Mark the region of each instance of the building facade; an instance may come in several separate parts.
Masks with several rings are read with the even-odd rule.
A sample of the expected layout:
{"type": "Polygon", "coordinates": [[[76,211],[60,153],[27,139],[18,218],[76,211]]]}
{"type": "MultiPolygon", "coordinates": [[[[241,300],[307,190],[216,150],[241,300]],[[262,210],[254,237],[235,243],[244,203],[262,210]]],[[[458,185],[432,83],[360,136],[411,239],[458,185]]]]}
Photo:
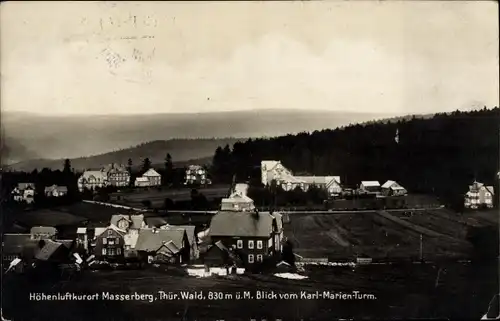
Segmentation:
{"type": "Polygon", "coordinates": [[[469,190],[466,194],[464,200],[464,207],[471,209],[477,209],[483,207],[489,208],[493,208],[493,202],[494,190],[493,186],[486,186],[482,183],[475,181],[469,186],[469,190]]]}
{"type": "Polygon", "coordinates": [[[269,259],[279,257],[282,247],[280,239],[282,234],[282,230],[280,231],[278,220],[281,220],[281,216],[272,215],[268,212],[245,212],[219,211],[212,219],[210,226],[209,235],[213,244],[220,242],[225,247],[231,249],[232,252],[240,258],[244,265],[249,266],[254,266],[260,264],[269,259]]]}
{"type": "Polygon", "coordinates": [[[137,177],[135,181],[135,186],[138,187],[146,187],[161,186],[161,176],[158,172],[151,168],[151,169],[147,170],[141,177],[137,177]]]}
{"type": "Polygon", "coordinates": [[[90,171],[86,171],[79,177],[77,182],[80,193],[85,189],[93,190],[104,187],[109,185],[108,177],[104,171],[100,170],[94,170],[90,171]]]}
{"type": "Polygon", "coordinates": [[[211,184],[211,183],[210,179],[208,179],[206,170],[203,166],[197,165],[189,165],[186,170],[186,175],[185,173],[186,179],[183,185],[202,185],[211,184]]]}
{"type": "Polygon", "coordinates": [[[130,174],[127,169],[124,165],[112,163],[104,167],[102,170],[105,174],[107,178],[108,183],[110,186],[123,187],[130,185],[130,174]]]}
{"type": "Polygon", "coordinates": [[[124,236],[126,232],[113,225],[111,225],[106,228],[95,228],[95,238],[92,246],[95,257],[99,260],[112,262],[121,261],[124,259],[124,236]]]}

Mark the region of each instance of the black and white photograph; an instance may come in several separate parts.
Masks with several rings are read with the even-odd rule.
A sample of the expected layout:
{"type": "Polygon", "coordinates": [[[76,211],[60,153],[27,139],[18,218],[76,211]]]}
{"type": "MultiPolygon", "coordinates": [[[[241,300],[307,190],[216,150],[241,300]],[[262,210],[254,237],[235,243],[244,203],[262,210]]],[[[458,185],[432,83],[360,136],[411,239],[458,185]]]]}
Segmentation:
{"type": "Polygon", "coordinates": [[[315,1],[2,1],[0,5],[0,83],[1,321],[150,321],[469,320],[500,320],[500,173],[499,10],[495,1],[315,1]]]}

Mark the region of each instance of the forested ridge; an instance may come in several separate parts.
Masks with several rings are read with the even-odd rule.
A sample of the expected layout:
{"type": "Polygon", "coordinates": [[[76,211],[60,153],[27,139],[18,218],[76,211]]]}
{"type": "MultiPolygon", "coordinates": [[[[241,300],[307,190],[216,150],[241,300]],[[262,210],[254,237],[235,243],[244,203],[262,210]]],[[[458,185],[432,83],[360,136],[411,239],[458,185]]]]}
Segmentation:
{"type": "Polygon", "coordinates": [[[296,174],[327,175],[340,175],[343,184],[354,187],[364,180],[378,180],[382,183],[389,179],[396,180],[411,191],[423,193],[433,193],[444,198],[453,199],[463,196],[473,179],[497,186],[496,177],[499,167],[500,108],[496,107],[491,109],[485,108],[481,110],[465,112],[440,113],[428,118],[401,119],[390,123],[373,123],[353,125],[332,130],[315,131],[266,139],[250,139],[245,142],[234,144],[231,150],[229,146],[217,148],[213,160],[214,174],[225,180],[230,180],[234,172],[239,180],[246,180],[249,176],[254,183],[260,181],[260,160],[279,160],[296,174]]]}

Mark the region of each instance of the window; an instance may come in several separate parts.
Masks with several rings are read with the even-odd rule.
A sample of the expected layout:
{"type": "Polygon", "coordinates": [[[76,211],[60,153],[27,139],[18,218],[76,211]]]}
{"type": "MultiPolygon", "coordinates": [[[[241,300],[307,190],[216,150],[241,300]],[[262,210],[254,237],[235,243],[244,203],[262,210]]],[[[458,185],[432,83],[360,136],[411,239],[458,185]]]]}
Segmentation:
{"type": "Polygon", "coordinates": [[[107,239],[105,236],[103,239],[103,244],[106,245],[107,243],[107,239]]]}
{"type": "Polygon", "coordinates": [[[262,249],[263,247],[263,242],[260,240],[258,240],[257,243],[257,249],[262,249]]]}
{"type": "Polygon", "coordinates": [[[117,248],[117,255],[121,255],[121,248],[117,248]]]}
{"type": "Polygon", "coordinates": [[[253,240],[249,240],[248,243],[248,248],[250,249],[254,249],[254,241],[253,240]]]}
{"type": "Polygon", "coordinates": [[[102,255],[106,255],[107,253],[106,248],[103,248],[102,251],[102,255]]]}
{"type": "Polygon", "coordinates": [[[113,230],[112,232],[112,230],[108,230],[108,235],[112,235],[113,230]]]}
{"type": "Polygon", "coordinates": [[[112,256],[116,255],[114,254],[116,253],[114,248],[110,248],[109,250],[108,248],[108,255],[112,256]]]}
{"type": "Polygon", "coordinates": [[[248,257],[248,262],[250,263],[254,263],[254,255],[253,254],[249,254],[248,257]]]}
{"type": "Polygon", "coordinates": [[[257,257],[257,262],[262,262],[263,260],[263,255],[259,254],[260,255],[257,255],[256,259],[257,257]]]}
{"type": "Polygon", "coordinates": [[[241,240],[237,240],[237,247],[238,249],[242,249],[243,247],[243,241],[241,240]]]}

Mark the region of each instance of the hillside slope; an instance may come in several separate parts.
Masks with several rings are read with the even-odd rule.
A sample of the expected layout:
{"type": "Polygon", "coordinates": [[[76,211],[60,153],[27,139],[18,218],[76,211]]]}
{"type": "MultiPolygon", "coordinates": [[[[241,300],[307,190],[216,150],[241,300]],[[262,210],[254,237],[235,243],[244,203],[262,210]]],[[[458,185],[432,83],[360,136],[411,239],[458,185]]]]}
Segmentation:
{"type": "Polygon", "coordinates": [[[378,180],[384,182],[389,179],[397,180],[410,190],[435,194],[448,197],[457,197],[466,192],[468,185],[475,179],[486,184],[497,186],[496,173],[498,173],[500,108],[466,112],[454,112],[450,114],[436,114],[431,118],[403,120],[387,123],[382,122],[370,124],[349,126],[343,129],[319,131],[285,136],[269,139],[258,139],[235,145],[229,157],[219,153],[215,167],[226,171],[230,168],[238,173],[238,177],[259,176],[254,169],[264,159],[282,161],[284,165],[293,171],[318,175],[340,175],[342,182],[354,186],[365,180],[378,180]],[[399,132],[399,142],[394,138],[399,132]]]}

